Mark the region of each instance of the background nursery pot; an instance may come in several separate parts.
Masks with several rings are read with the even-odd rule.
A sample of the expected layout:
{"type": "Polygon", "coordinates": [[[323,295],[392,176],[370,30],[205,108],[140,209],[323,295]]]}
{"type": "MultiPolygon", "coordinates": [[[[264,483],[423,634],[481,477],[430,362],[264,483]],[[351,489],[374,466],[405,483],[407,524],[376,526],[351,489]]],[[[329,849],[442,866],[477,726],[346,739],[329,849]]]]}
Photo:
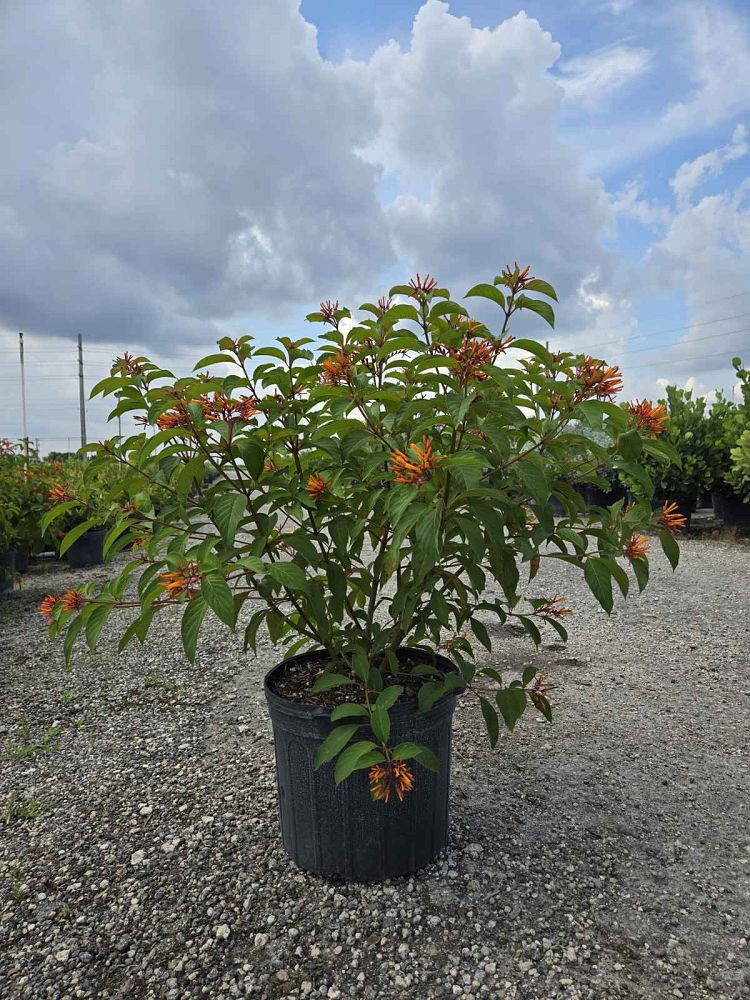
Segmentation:
{"type": "Polygon", "coordinates": [[[103,563],[103,545],[107,532],[106,528],[97,530],[88,531],[68,548],[66,555],[69,565],[73,568],[80,568],[92,565],[99,565],[103,563]]]}
{"type": "Polygon", "coordinates": [[[4,549],[0,549],[0,593],[12,589],[14,574],[15,576],[15,561],[16,551],[14,547],[4,549]]]}
{"type": "Polygon", "coordinates": [[[712,494],[714,510],[717,517],[721,519],[725,527],[750,527],[750,503],[745,502],[734,493],[728,490],[714,490],[712,494]]]}
{"type": "MultiPolygon", "coordinates": [[[[320,653],[306,653],[281,662],[266,675],[264,688],[274,731],[281,833],[286,854],[303,870],[353,881],[373,881],[408,875],[433,862],[447,843],[452,719],[456,702],[455,692],[442,698],[427,713],[420,713],[414,700],[391,708],[392,739],[395,743],[414,741],[430,748],[442,765],[437,773],[419,768],[413,790],[400,801],[394,796],[387,804],[372,800],[366,771],[358,771],[336,788],[332,762],[315,771],[314,760],[318,748],[331,731],[330,708],[302,703],[278,696],[272,689],[275,680],[295,665],[319,659],[320,653]]],[[[411,649],[398,651],[399,660],[408,652],[409,660],[435,664],[448,672],[456,669],[446,658],[411,649]]]]}

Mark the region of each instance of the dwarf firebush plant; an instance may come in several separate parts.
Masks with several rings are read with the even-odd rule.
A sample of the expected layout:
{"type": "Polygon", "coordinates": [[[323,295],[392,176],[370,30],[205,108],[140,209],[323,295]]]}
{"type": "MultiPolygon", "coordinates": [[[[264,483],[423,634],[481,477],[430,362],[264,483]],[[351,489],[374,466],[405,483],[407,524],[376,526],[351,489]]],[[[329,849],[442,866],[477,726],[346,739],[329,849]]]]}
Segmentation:
{"type": "Polygon", "coordinates": [[[320,670],[312,692],[340,688],[352,698],[332,711],[333,731],[320,748],[318,767],[336,758],[336,781],[368,767],[375,797],[407,793],[414,779],[406,760],[437,768],[430,750],[413,743],[391,746],[389,713],[411,678],[422,711],[453,690],[476,695],[493,746],[502,723],[512,730],[529,703],[550,719],[549,684],[531,668],[509,681],[484,656],[475,660],[473,639],[489,653],[499,626],[515,620],[537,644],[546,626],[566,639],[565,622],[572,613],[563,596],[542,590],[540,568],[550,559],[577,567],[605,611],[613,609],[613,585],[627,595],[631,571],[640,590],[648,583],[648,531],[655,533],[674,567],[679,514],[643,502],[588,509],[574,484],[602,469],[616,469],[638,482],[647,496],[654,490],[644,459],[670,463],[677,455],[660,438],[665,414],[643,401],[625,409],[615,401],[623,386],[620,370],[588,356],[551,352],[532,339],[512,339],[511,319],[522,311],[553,324],[554,288],[515,266],[467,291],[466,301],[488,300],[500,317],[495,334],[427,275],[391,289],[389,296],[361,305],[357,324],[338,302],[326,302],[307,318],[320,335],[257,346],[249,336],[219,341],[219,352],[200,359],[193,376],[178,378],[142,357],[121,357],[92,393],[116,396],[112,417],[134,414],[144,430],[92,446],[91,471],[116,463],[127,471],[118,487],[118,514],[104,545],[110,555],[131,543],[134,552],[111,582],[47,600],[51,635],[65,634],[66,656],[81,632],[92,647],[109,617],[120,607],[135,613],[120,642],[145,641],[150,625],[164,606],[181,606],[184,652],[193,661],[203,617],[212,613],[233,630],[241,619],[246,647],[253,648],[261,626],[291,655],[304,649],[321,650],[320,670]],[[448,651],[456,670],[446,673],[428,664],[412,665],[397,652],[411,646],[448,651]],[[158,513],[149,498],[157,487],[167,498],[158,513]],[[553,517],[552,496],[563,504],[564,516],[553,517]]]}

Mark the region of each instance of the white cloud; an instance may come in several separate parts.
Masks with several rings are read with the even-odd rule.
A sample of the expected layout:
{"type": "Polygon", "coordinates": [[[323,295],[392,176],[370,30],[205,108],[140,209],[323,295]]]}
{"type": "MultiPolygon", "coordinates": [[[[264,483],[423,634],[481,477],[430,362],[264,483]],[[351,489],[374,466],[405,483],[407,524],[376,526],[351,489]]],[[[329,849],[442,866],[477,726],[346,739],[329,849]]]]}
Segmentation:
{"type": "Polygon", "coordinates": [[[660,228],[668,224],[672,216],[670,208],[660,202],[643,197],[643,184],[641,180],[631,180],[619,191],[612,195],[610,199],[613,211],[619,217],[631,218],[652,229],[660,228]]]}
{"type": "Polygon", "coordinates": [[[750,180],[745,180],[732,189],[691,202],[697,184],[710,174],[718,172],[726,161],[749,153],[745,129],[736,129],[730,144],[705,154],[679,168],[671,183],[677,202],[677,208],[663,237],[650,248],[646,256],[645,266],[653,286],[661,289],[675,287],[684,289],[691,326],[665,353],[672,371],[683,376],[699,371],[698,383],[701,389],[719,384],[727,385],[732,376],[730,358],[738,354],[750,359],[750,180]]]}
{"type": "Polygon", "coordinates": [[[597,108],[609,99],[613,93],[646,74],[651,68],[653,55],[649,50],[621,45],[613,45],[598,50],[589,54],[562,62],[559,67],[560,74],[557,78],[565,93],[565,98],[591,110],[597,108]]]}
{"type": "MultiPolygon", "coordinates": [[[[326,63],[318,53],[315,29],[300,16],[297,0],[271,0],[212,6],[169,0],[104,7],[95,0],[38,0],[31,19],[22,0],[5,5],[0,46],[6,89],[15,98],[0,109],[5,148],[0,167],[4,204],[0,204],[0,324],[43,335],[84,330],[90,342],[152,346],[170,358],[200,340],[206,347],[224,329],[250,314],[295,317],[321,297],[333,296],[356,305],[358,294],[373,294],[399,268],[434,272],[460,296],[473,282],[493,276],[508,258],[525,262],[558,287],[560,329],[603,336],[612,313],[627,326],[629,305],[617,288],[616,257],[602,249],[602,238],[612,232],[613,213],[601,181],[584,176],[578,155],[558,136],[562,91],[550,73],[561,50],[537,21],[521,13],[490,29],[477,29],[436,0],[418,10],[408,51],[391,42],[365,62],[326,63]],[[377,197],[384,174],[399,181],[398,194],[385,207],[377,197]]],[[[533,316],[533,331],[544,338],[547,329],[533,316]]]]}
{"type": "Polygon", "coordinates": [[[722,147],[715,149],[681,165],[670,182],[679,208],[683,208],[688,205],[696,188],[709,177],[719,176],[727,163],[745,157],[750,150],[748,142],[748,128],[740,123],[735,129],[730,143],[722,147]]]}
{"type": "Polygon", "coordinates": [[[743,15],[717,0],[677,3],[672,9],[678,32],[678,50],[683,52],[682,57],[691,82],[691,93],[687,99],[673,102],[660,118],[658,129],[671,138],[690,134],[732,119],[750,109],[750,22],[746,8],[743,15]]]}
{"type": "Polygon", "coordinates": [[[395,247],[418,270],[433,270],[461,294],[474,281],[492,274],[508,257],[533,263],[534,272],[553,282],[566,300],[558,311],[562,322],[583,325],[588,319],[587,309],[576,293],[581,282],[597,268],[606,278],[613,265],[601,245],[601,237],[610,231],[612,216],[601,182],[584,177],[577,155],[562,143],[557,132],[561,92],[547,71],[559,57],[559,47],[535,20],[522,13],[491,29],[475,29],[468,18],[451,16],[445,3],[429,0],[415,18],[410,48],[404,52],[393,42],[377,51],[367,67],[383,122],[377,145],[369,153],[401,179],[401,194],[388,206],[387,215],[395,247]]]}

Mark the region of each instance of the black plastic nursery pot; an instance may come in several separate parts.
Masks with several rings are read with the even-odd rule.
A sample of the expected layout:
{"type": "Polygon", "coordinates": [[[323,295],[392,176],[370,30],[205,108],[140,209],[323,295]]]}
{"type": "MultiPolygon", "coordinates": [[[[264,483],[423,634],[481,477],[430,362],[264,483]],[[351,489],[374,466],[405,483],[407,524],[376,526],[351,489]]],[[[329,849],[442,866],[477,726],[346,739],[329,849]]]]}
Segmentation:
{"type": "MultiPolygon", "coordinates": [[[[433,862],[447,843],[452,722],[457,694],[446,695],[427,713],[418,712],[416,702],[401,703],[391,708],[391,745],[412,740],[429,747],[441,763],[437,774],[411,760],[415,787],[400,802],[396,796],[387,803],[371,799],[367,770],[356,771],[336,788],[333,761],[314,771],[314,761],[318,748],[333,727],[329,708],[306,704],[278,696],[272,689],[273,682],[285,671],[321,656],[316,652],[298,655],[277,665],[265,677],[264,688],[274,732],[280,824],[285,853],[303,870],[327,876],[339,876],[348,881],[377,881],[410,874],[433,862]]],[[[436,664],[441,669],[454,672],[455,666],[444,657],[409,648],[408,659],[436,664]]],[[[362,726],[362,739],[373,738],[369,728],[362,726]]]]}
{"type": "Polygon", "coordinates": [[[589,483],[584,483],[575,485],[575,489],[582,495],[589,506],[609,506],[621,499],[627,499],[627,490],[623,487],[618,485],[606,490],[589,483]]]}
{"type": "Polygon", "coordinates": [[[713,490],[712,495],[715,515],[722,520],[725,527],[750,527],[750,504],[734,493],[728,490],[713,490]]]}
{"type": "Polygon", "coordinates": [[[0,549],[0,594],[12,589],[16,569],[15,564],[16,550],[14,546],[6,549],[0,549]]]}
{"type": "Polygon", "coordinates": [[[74,569],[92,565],[100,565],[103,561],[103,543],[107,533],[105,528],[86,532],[70,546],[66,553],[66,557],[70,566],[74,569]]]}

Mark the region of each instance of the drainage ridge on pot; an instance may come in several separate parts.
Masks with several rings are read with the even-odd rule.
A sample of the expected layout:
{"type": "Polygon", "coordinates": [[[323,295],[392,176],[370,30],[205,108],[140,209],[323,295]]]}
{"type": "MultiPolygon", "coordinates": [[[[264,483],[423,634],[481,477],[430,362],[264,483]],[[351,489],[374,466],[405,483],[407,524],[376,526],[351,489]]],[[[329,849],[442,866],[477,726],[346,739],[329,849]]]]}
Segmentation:
{"type": "MultiPolygon", "coordinates": [[[[419,713],[415,700],[397,704],[390,710],[392,743],[414,741],[428,746],[440,761],[440,772],[434,773],[413,761],[414,788],[401,802],[395,797],[387,803],[371,799],[367,771],[356,771],[336,788],[333,762],[314,770],[315,753],[335,724],[330,723],[330,708],[286,699],[274,693],[270,684],[284,671],[319,657],[321,652],[308,652],[283,661],[266,674],[264,688],[274,731],[280,820],[283,844],[288,856],[302,869],[322,875],[341,877],[349,881],[374,881],[408,875],[434,861],[447,842],[452,718],[457,698],[455,693],[444,696],[427,713],[419,713]]],[[[456,670],[453,664],[443,656],[410,648],[397,651],[398,658],[435,663],[444,670],[456,670]]],[[[369,727],[364,722],[362,736],[370,739],[369,727]]]]}

